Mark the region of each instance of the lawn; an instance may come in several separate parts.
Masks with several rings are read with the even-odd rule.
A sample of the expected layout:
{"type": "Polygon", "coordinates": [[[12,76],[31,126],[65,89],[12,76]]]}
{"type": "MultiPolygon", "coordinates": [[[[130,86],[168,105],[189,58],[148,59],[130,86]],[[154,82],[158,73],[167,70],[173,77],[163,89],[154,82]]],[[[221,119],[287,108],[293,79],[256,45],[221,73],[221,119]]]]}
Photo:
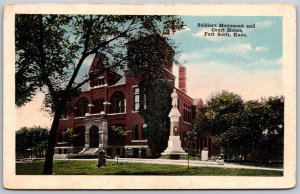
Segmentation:
{"type": "MultiPolygon", "coordinates": [[[[174,165],[156,164],[125,163],[107,162],[107,165],[98,169],[96,166],[96,161],[54,161],[54,167],[53,172],[57,175],[187,175],[210,176],[282,176],[284,172],[280,171],[265,170],[243,169],[224,168],[216,167],[193,167],[187,168],[187,166],[174,165]]],[[[36,161],[32,163],[16,163],[16,175],[38,175],[42,173],[43,165],[43,161],[36,161]]]]}

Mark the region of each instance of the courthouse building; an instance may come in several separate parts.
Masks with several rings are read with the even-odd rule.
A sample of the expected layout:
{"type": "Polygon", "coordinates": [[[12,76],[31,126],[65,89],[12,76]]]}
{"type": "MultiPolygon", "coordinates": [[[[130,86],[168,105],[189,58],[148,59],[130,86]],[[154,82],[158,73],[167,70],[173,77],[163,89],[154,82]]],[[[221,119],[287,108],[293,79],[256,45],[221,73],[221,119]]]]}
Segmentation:
{"type": "MultiPolygon", "coordinates": [[[[117,155],[121,157],[147,157],[152,155],[147,143],[147,124],[139,113],[140,103],[140,94],[139,83],[140,79],[136,76],[131,74],[127,71],[122,72],[122,74],[116,72],[109,69],[107,69],[89,83],[89,89],[81,93],[72,100],[72,107],[73,111],[68,115],[64,116],[60,121],[59,132],[55,154],[66,154],[68,151],[67,141],[63,133],[69,128],[73,128],[75,134],[71,150],[72,153],[80,155],[94,155],[101,148],[106,150],[107,155],[113,156],[117,155]],[[112,127],[123,127],[123,128],[130,131],[126,136],[120,136],[112,127]]],[[[187,79],[186,74],[186,67],[182,66],[179,67],[178,86],[174,86],[176,77],[173,73],[173,51],[162,70],[167,79],[170,80],[178,95],[178,108],[181,115],[179,125],[179,132],[182,143],[186,134],[192,127],[192,122],[196,115],[197,110],[202,107],[203,103],[201,99],[193,99],[187,94],[186,83],[187,79]]],[[[211,142],[211,138],[204,138],[199,141],[199,148],[207,147],[210,155],[217,154],[218,150],[211,142]]],[[[93,76],[102,62],[100,54],[96,54],[89,69],[89,76],[93,76]]],[[[188,148],[183,143],[184,150],[188,148]]]]}

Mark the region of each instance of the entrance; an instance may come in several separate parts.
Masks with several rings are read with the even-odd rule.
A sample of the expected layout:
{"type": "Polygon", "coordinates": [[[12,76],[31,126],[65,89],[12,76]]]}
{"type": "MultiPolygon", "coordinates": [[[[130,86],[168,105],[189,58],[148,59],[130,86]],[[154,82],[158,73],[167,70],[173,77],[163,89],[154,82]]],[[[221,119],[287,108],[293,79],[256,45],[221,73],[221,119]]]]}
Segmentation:
{"type": "Polygon", "coordinates": [[[99,128],[96,126],[92,126],[89,131],[89,147],[92,148],[97,148],[99,145],[99,128]]]}

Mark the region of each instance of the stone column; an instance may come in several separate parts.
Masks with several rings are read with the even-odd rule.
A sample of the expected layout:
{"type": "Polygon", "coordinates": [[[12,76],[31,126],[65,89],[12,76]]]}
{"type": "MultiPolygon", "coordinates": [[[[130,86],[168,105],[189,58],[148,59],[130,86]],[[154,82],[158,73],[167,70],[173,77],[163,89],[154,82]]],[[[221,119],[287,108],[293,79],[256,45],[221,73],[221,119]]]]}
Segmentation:
{"type": "Polygon", "coordinates": [[[108,135],[108,129],[107,120],[103,119],[105,120],[102,120],[102,121],[99,128],[99,148],[102,147],[107,147],[108,135]]]}
{"type": "Polygon", "coordinates": [[[109,112],[109,105],[112,103],[108,102],[104,102],[103,104],[104,106],[104,110],[105,114],[108,114],[109,112]]]}
{"type": "Polygon", "coordinates": [[[86,128],[85,131],[85,148],[89,148],[89,128],[86,128]]]}
{"type": "Polygon", "coordinates": [[[92,114],[92,108],[95,106],[92,104],[88,104],[88,113],[91,114],[92,114]]]}
{"type": "Polygon", "coordinates": [[[91,122],[88,116],[86,119],[85,117],[85,148],[89,148],[89,131],[91,127],[92,127],[91,122]]]}

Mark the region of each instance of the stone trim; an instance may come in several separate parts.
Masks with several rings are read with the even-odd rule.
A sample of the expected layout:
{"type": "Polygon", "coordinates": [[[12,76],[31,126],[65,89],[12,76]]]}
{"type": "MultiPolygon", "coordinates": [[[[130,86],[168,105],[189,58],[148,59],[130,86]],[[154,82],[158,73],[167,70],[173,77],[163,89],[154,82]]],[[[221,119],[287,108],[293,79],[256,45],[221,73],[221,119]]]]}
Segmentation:
{"type": "Polygon", "coordinates": [[[145,142],[145,143],[149,141],[147,139],[145,140],[131,140],[131,142],[145,142]]]}

